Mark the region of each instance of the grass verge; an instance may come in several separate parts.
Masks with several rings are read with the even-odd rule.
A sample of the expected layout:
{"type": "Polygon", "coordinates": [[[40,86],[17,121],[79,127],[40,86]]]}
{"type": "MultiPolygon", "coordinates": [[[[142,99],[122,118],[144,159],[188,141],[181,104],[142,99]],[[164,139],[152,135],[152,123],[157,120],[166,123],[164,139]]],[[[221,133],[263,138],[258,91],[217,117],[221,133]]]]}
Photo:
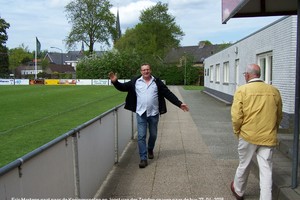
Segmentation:
{"type": "Polygon", "coordinates": [[[186,90],[198,90],[202,91],[204,88],[204,86],[198,86],[190,85],[186,85],[182,87],[186,90]]]}
{"type": "Polygon", "coordinates": [[[113,87],[109,86],[51,86],[37,85],[35,86],[0,86],[0,106],[1,110],[0,115],[0,167],[1,167],[18,158],[26,154],[85,122],[118,105],[124,102],[125,94],[118,91],[113,87]]]}

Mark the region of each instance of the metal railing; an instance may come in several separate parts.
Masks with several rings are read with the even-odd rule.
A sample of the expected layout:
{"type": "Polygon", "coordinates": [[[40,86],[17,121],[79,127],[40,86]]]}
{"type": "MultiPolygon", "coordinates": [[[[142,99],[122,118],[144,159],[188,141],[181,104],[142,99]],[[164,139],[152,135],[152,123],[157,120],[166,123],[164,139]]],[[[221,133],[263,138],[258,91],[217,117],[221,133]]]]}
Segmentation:
{"type": "Polygon", "coordinates": [[[83,124],[16,160],[0,169],[0,199],[37,198],[37,199],[48,198],[93,198],[100,187],[111,170],[114,164],[119,161],[119,157],[133,137],[136,130],[136,121],[133,113],[124,109],[122,104],[83,124]]]}

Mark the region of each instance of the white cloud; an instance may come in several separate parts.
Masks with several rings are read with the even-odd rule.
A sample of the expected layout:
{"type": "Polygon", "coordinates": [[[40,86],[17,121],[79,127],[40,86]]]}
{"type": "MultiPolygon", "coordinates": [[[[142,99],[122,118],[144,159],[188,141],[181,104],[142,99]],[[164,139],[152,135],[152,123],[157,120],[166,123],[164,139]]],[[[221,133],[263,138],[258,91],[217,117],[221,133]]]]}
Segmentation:
{"type": "Polygon", "coordinates": [[[141,11],[145,10],[145,9],[155,5],[156,3],[152,1],[148,0],[142,0],[144,1],[139,1],[130,3],[122,6],[116,7],[114,7],[113,11],[116,15],[117,11],[115,10],[119,9],[119,14],[122,28],[127,29],[127,28],[131,28],[139,22],[139,17],[141,13],[141,11]]]}
{"type": "MultiPolygon", "coordinates": [[[[6,44],[9,48],[15,48],[22,44],[29,47],[30,51],[35,49],[35,37],[38,37],[42,45],[42,49],[46,49],[50,50],[50,46],[54,46],[65,49],[64,40],[67,36],[71,28],[66,18],[65,7],[71,0],[15,0],[14,1],[0,0],[0,17],[5,19],[12,26],[7,30],[9,39],[6,44]]],[[[236,41],[254,32],[279,18],[280,17],[262,18],[250,18],[232,19],[228,21],[226,25],[222,24],[221,13],[221,2],[218,0],[162,0],[161,3],[168,3],[169,13],[175,17],[177,23],[182,29],[185,34],[181,43],[183,45],[197,45],[200,40],[209,40],[213,43],[232,42],[236,41]]],[[[139,22],[139,18],[141,11],[154,5],[160,0],[111,0],[113,6],[112,11],[115,15],[119,8],[120,21],[123,34],[127,28],[132,28],[139,22]]]]}
{"type": "Polygon", "coordinates": [[[50,6],[48,7],[55,8],[59,8],[63,7],[72,1],[70,0],[44,0],[44,2],[48,5],[50,6]]]}

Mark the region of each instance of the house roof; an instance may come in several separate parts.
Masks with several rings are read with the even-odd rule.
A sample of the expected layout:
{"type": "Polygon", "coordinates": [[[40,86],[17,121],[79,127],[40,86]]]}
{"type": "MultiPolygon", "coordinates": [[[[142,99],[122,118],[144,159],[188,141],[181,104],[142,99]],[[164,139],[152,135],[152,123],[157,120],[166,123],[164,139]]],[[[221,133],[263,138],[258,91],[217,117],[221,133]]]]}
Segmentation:
{"type": "Polygon", "coordinates": [[[50,63],[61,64],[65,63],[65,61],[77,61],[84,56],[82,52],[80,51],[70,51],[67,53],[49,52],[46,54],[45,58],[48,58],[50,62],[50,63]]]}
{"type": "MultiPolygon", "coordinates": [[[[77,61],[83,58],[84,57],[84,53],[83,55],[82,51],[70,51],[67,53],[49,52],[46,54],[45,59],[48,58],[50,62],[50,63],[61,64],[65,63],[66,62],[72,62],[77,61]]],[[[105,52],[103,51],[95,51],[94,53],[99,56],[100,56],[105,52]]]]}
{"type": "MultiPolygon", "coordinates": [[[[28,62],[28,64],[27,65],[23,64],[17,67],[18,70],[35,70],[35,63],[33,62],[28,62]]],[[[42,66],[38,65],[37,66],[37,70],[42,70],[42,66]]]]}
{"type": "Polygon", "coordinates": [[[74,68],[70,65],[64,65],[50,64],[48,67],[48,69],[52,71],[52,72],[65,73],[75,73],[75,72],[74,68]]]}
{"type": "Polygon", "coordinates": [[[209,45],[199,42],[201,43],[197,46],[189,46],[174,48],[167,54],[164,60],[165,63],[175,63],[179,62],[180,59],[185,56],[185,55],[194,57],[195,60],[193,61],[196,63],[203,63],[204,59],[217,52],[221,50],[222,49],[222,45],[209,45]]]}

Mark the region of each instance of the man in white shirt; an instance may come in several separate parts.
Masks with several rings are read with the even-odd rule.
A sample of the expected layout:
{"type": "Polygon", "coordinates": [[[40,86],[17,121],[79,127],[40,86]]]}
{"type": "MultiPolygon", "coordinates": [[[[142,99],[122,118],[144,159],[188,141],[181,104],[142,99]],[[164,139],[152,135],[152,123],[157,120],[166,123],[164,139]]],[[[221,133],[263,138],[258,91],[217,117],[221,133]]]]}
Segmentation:
{"type": "Polygon", "coordinates": [[[144,168],[148,165],[147,158],[147,151],[148,153],[148,159],[154,159],[153,149],[154,149],[157,136],[157,128],[159,119],[159,115],[167,112],[165,98],[175,105],[179,107],[184,111],[188,111],[189,110],[188,106],[180,101],[167,87],[160,79],[152,75],[151,74],[151,68],[149,64],[142,64],[140,72],[141,72],[141,76],[136,77],[125,83],[121,83],[117,80],[117,76],[111,72],[109,75],[111,81],[116,88],[117,89],[124,92],[128,92],[126,99],[125,108],[132,111],[132,112],[136,112],[137,121],[138,137],[138,145],[139,149],[140,159],[139,167],[144,168]],[[148,147],[146,143],[147,128],[149,125],[149,132],[148,147]]]}

